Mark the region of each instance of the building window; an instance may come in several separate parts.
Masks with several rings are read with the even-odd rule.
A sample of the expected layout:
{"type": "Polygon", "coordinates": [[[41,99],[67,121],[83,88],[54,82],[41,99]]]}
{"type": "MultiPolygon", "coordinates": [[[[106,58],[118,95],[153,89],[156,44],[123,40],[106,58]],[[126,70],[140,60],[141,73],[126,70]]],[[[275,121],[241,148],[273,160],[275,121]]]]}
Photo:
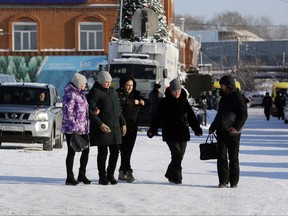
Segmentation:
{"type": "Polygon", "coordinates": [[[96,23],[80,23],[80,50],[102,51],[103,49],[103,24],[99,22],[94,22],[96,23]]]}
{"type": "Polygon", "coordinates": [[[14,23],[13,25],[14,47],[14,51],[37,51],[37,24],[35,23],[14,23]]]}

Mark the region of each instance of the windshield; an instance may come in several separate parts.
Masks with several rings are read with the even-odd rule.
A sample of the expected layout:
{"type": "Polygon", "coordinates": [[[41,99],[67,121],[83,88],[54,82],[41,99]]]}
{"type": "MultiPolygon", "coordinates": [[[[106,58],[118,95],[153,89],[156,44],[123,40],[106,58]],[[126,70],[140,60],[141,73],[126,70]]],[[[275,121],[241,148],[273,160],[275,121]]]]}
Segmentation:
{"type": "Polygon", "coordinates": [[[33,105],[49,105],[49,94],[48,89],[45,89],[21,87],[1,86],[0,89],[0,104],[12,104],[33,105]]]}
{"type": "Polygon", "coordinates": [[[113,78],[119,78],[123,76],[130,76],[134,78],[135,79],[156,79],[156,66],[147,65],[127,64],[113,64],[111,65],[110,66],[110,73],[113,78]]]}

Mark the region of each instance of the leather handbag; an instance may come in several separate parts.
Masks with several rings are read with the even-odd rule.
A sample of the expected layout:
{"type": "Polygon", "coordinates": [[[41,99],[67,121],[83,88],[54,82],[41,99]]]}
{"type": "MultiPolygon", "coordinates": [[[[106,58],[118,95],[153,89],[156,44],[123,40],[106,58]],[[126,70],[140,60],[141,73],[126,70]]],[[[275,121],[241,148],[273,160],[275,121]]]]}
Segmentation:
{"type": "Polygon", "coordinates": [[[208,134],[207,138],[205,143],[201,143],[199,146],[200,150],[200,160],[204,160],[217,159],[218,149],[217,139],[215,134],[213,132],[212,134],[208,134]]]}
{"type": "Polygon", "coordinates": [[[76,134],[72,134],[71,138],[70,139],[70,145],[73,149],[76,152],[80,152],[88,148],[89,147],[89,143],[80,135],[76,134]]]}

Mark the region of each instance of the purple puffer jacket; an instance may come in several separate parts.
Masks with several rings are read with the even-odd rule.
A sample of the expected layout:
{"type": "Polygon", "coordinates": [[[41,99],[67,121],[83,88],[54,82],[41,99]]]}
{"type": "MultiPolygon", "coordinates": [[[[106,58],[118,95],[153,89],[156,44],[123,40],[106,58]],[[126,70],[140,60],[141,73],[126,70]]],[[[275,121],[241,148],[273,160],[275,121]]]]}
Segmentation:
{"type": "Polygon", "coordinates": [[[62,127],[61,132],[64,133],[70,134],[74,133],[87,134],[89,133],[89,126],[88,107],[88,103],[85,95],[84,92],[78,89],[71,83],[70,83],[65,87],[64,91],[63,102],[63,112],[62,127]]]}

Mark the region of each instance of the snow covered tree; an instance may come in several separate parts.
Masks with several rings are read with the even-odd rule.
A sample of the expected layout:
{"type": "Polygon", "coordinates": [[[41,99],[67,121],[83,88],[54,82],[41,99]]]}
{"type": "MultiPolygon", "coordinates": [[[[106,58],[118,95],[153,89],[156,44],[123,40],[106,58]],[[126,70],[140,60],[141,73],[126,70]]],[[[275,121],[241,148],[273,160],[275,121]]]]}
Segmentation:
{"type": "MultiPolygon", "coordinates": [[[[153,35],[151,39],[152,41],[163,42],[169,41],[169,37],[167,24],[166,19],[165,12],[161,3],[161,0],[123,0],[122,15],[121,29],[119,32],[119,23],[118,21],[115,27],[116,35],[118,38],[119,36],[123,39],[126,39],[130,41],[140,41],[142,40],[141,36],[135,35],[133,31],[131,23],[132,23],[132,18],[135,12],[136,11],[141,9],[148,8],[154,11],[158,16],[159,23],[158,24],[158,28],[157,32],[153,35]]],[[[120,17],[120,12],[119,15],[120,17]]],[[[120,19],[119,17],[118,20],[120,19]]]]}

